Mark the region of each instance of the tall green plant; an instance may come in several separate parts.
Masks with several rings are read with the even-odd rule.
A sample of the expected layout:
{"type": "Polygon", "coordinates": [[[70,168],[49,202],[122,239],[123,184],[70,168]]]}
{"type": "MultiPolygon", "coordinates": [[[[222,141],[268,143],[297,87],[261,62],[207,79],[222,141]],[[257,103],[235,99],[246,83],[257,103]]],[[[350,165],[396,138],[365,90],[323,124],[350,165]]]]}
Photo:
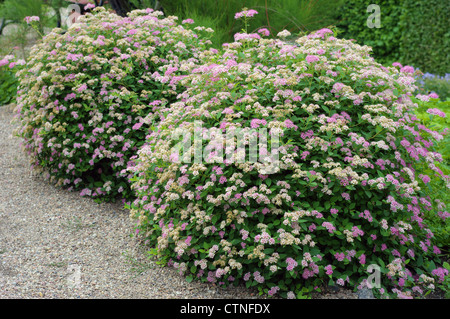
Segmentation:
{"type": "Polygon", "coordinates": [[[160,0],[166,14],[169,15],[175,15],[183,19],[192,18],[197,23],[213,28],[215,31],[215,36],[212,40],[215,46],[219,46],[224,42],[234,41],[233,36],[236,32],[240,32],[242,25],[234,19],[234,14],[242,10],[243,7],[251,8],[257,10],[260,14],[254,17],[249,25],[248,31],[253,32],[260,28],[267,28],[273,36],[285,29],[294,34],[304,31],[312,31],[332,24],[336,24],[336,18],[335,13],[343,1],[305,0],[248,0],[241,1],[235,0],[160,0]]]}

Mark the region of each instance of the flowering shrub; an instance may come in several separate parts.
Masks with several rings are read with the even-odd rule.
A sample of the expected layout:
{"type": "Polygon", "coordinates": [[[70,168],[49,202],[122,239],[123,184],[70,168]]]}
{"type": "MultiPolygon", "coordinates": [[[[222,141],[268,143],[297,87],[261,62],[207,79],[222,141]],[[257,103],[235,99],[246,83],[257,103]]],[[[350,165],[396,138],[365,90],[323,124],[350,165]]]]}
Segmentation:
{"type": "Polygon", "coordinates": [[[410,67],[383,67],[370,57],[370,48],[336,38],[331,30],[323,29],[297,40],[295,45],[263,38],[260,34],[240,33],[235,42],[224,45],[223,52],[202,58],[203,63],[182,81],[188,88],[170,108],[170,112],[148,137],[148,143],[139,150],[135,166],[129,168],[137,198],[129,207],[131,216],[137,220],[137,233],[152,246],[152,253],[187,277],[224,286],[244,282],[247,287],[258,287],[263,294],[294,298],[327,284],[361,288],[369,285],[367,266],[374,264],[380,267],[381,286],[373,290],[376,295],[409,297],[433,288],[435,277],[433,273],[440,251],[423,215],[434,206],[421,190],[430,181],[413,168],[414,162],[423,164],[448,184],[448,179],[439,168],[440,154],[429,149],[435,141],[443,138],[440,134],[420,125],[412,110],[417,106],[411,99],[416,88],[410,67]],[[245,152],[256,145],[262,161],[251,161],[245,152]],[[264,143],[264,131],[269,133],[264,143]]]}
{"type": "Polygon", "coordinates": [[[449,274],[450,266],[448,262],[444,262],[443,265],[445,267],[439,267],[432,271],[432,273],[436,278],[437,276],[437,286],[442,288],[441,289],[446,292],[445,293],[445,298],[450,298],[450,277],[447,275],[449,274]]]}
{"type": "MultiPolygon", "coordinates": [[[[450,142],[450,120],[448,116],[450,113],[450,101],[440,101],[438,95],[434,93],[424,94],[421,92],[411,99],[419,106],[414,111],[419,121],[419,127],[426,127],[433,130],[428,132],[426,129],[423,133],[429,136],[439,133],[443,138],[433,143],[431,149],[441,154],[443,159],[439,166],[442,171],[446,176],[450,175],[450,150],[448,146],[450,142]]],[[[426,216],[428,217],[429,225],[435,234],[439,243],[441,242],[448,254],[450,246],[450,221],[448,212],[448,205],[450,202],[450,194],[448,191],[448,181],[442,180],[439,175],[424,163],[415,163],[415,169],[420,172],[419,178],[423,178],[429,183],[422,189],[430,199],[432,201],[438,204],[435,209],[426,212],[426,216]]]]}
{"type": "Polygon", "coordinates": [[[195,64],[200,54],[208,45],[207,32],[201,29],[190,30],[188,25],[177,24],[176,17],[160,18],[161,12],[149,9],[132,11],[126,19],[110,13],[102,8],[96,8],[93,13],[85,15],[65,33],[56,28],[31,50],[31,58],[23,69],[17,73],[20,83],[18,97],[18,114],[21,124],[18,135],[24,138],[23,145],[36,169],[45,172],[45,176],[58,185],[67,187],[72,190],[81,190],[81,195],[107,200],[118,196],[129,197],[129,188],[126,176],[121,173],[143,142],[152,122],[141,122],[148,114],[155,122],[166,115],[165,105],[174,101],[180,88],[179,82],[195,64]]]}
{"type": "Polygon", "coordinates": [[[445,74],[445,76],[441,76],[429,73],[425,73],[418,77],[417,81],[420,85],[420,89],[421,89],[427,93],[436,93],[442,101],[446,101],[450,96],[449,91],[450,93],[450,73],[445,74]]]}
{"type": "Polygon", "coordinates": [[[14,101],[16,97],[17,89],[18,84],[15,75],[16,66],[19,67],[26,62],[22,59],[17,60],[14,55],[6,55],[0,59],[0,92],[2,92],[0,99],[0,106],[3,105],[8,104],[14,101]]]}
{"type": "MultiPolygon", "coordinates": [[[[450,101],[440,101],[438,95],[434,93],[426,94],[418,93],[412,100],[419,106],[414,110],[421,124],[426,126],[442,134],[443,138],[438,140],[433,146],[438,152],[442,154],[444,161],[443,161],[447,166],[450,165],[450,156],[449,151],[446,147],[449,142],[450,121],[448,116],[447,116],[450,110],[450,101]]],[[[427,132],[427,134],[433,134],[433,132],[427,132]]]]}
{"type": "Polygon", "coordinates": [[[41,19],[37,16],[26,16],[24,19],[25,22],[30,25],[34,23],[32,22],[39,22],[40,20],[41,19]]]}

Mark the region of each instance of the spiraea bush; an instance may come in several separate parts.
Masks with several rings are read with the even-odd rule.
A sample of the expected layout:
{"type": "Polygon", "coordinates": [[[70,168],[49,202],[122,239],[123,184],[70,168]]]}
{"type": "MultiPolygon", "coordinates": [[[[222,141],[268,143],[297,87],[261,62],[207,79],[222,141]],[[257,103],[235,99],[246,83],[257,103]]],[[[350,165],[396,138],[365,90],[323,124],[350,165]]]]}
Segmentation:
{"type": "Polygon", "coordinates": [[[167,104],[175,101],[176,95],[181,91],[179,82],[197,62],[199,57],[209,44],[208,35],[213,30],[198,28],[194,30],[190,28],[190,21],[177,21],[177,17],[162,17],[162,12],[150,10],[134,10],[125,19],[100,8],[96,8],[93,12],[79,18],[79,23],[75,24],[65,33],[56,28],[31,50],[29,62],[17,73],[19,84],[17,113],[21,124],[17,134],[23,138],[23,145],[30,158],[32,165],[57,185],[80,191],[82,195],[104,200],[114,199],[120,196],[126,198],[130,195],[127,177],[121,174],[144,141],[149,128],[153,123],[143,123],[142,119],[150,116],[157,122],[160,118],[164,118],[167,104]]]}
{"type": "MultiPolygon", "coordinates": [[[[379,269],[380,285],[372,289],[376,296],[408,298],[424,294],[442,280],[449,271],[440,267],[439,250],[423,215],[432,209],[446,210],[442,203],[431,202],[422,190],[430,179],[413,168],[419,162],[448,185],[448,179],[439,168],[442,155],[430,149],[443,136],[420,124],[413,112],[416,105],[412,100],[416,88],[411,67],[383,67],[370,56],[370,48],[347,40],[337,39],[331,30],[323,29],[297,39],[295,44],[265,38],[266,30],[251,34],[236,33],[235,42],[224,45],[223,52],[203,58],[203,63],[182,81],[188,88],[170,108],[170,112],[150,134],[146,145],[139,150],[135,166],[129,168],[132,185],[137,197],[130,205],[130,215],[137,220],[136,231],[163,264],[176,267],[188,280],[196,279],[221,286],[243,283],[248,287],[256,287],[263,293],[290,298],[300,297],[327,284],[359,289],[378,284],[370,278],[369,266],[379,269]],[[251,150],[257,148],[257,161],[250,158],[251,150]]],[[[279,32],[279,37],[289,36],[289,31],[279,32]]]]}

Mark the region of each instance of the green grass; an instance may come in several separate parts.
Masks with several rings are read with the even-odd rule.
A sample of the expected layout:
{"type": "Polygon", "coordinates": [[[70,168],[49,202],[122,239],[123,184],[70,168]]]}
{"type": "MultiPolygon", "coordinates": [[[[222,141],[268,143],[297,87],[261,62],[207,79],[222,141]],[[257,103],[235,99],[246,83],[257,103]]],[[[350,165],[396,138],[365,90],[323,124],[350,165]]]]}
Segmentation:
{"type": "Polygon", "coordinates": [[[255,9],[259,14],[253,17],[249,24],[248,32],[254,32],[260,28],[267,28],[273,36],[285,29],[294,34],[307,31],[313,31],[328,26],[336,24],[337,20],[335,13],[343,0],[332,1],[316,0],[246,0],[242,1],[234,0],[180,0],[168,1],[160,0],[166,14],[178,16],[181,20],[189,18],[193,19],[197,25],[201,25],[206,27],[210,27],[215,30],[215,34],[212,40],[214,46],[218,47],[227,42],[232,42],[234,34],[241,31],[243,27],[243,23],[239,20],[235,20],[234,15],[245,7],[249,9],[255,9]]]}

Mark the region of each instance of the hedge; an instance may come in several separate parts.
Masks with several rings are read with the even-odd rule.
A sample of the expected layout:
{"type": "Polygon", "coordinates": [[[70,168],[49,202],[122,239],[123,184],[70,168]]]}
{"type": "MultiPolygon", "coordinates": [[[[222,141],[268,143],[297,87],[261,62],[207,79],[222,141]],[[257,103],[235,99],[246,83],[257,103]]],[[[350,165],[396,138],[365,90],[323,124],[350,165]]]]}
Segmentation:
{"type": "Polygon", "coordinates": [[[389,64],[397,61],[403,64],[412,65],[424,72],[442,75],[449,71],[449,61],[448,57],[449,47],[449,34],[447,26],[449,21],[447,10],[448,2],[439,0],[384,0],[380,1],[368,0],[349,0],[340,9],[338,26],[342,32],[341,36],[345,38],[353,38],[360,44],[370,45],[373,49],[374,56],[380,63],[389,64]],[[370,4],[380,5],[381,23],[381,28],[369,28],[366,23],[371,13],[366,10],[370,4]]]}

